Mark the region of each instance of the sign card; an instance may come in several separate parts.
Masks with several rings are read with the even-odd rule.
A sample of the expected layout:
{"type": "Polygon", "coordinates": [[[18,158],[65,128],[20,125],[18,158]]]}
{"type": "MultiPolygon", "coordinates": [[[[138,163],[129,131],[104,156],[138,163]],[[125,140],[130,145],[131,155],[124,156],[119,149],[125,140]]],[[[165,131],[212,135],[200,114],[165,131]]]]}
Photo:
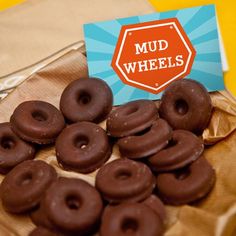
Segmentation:
{"type": "Polygon", "coordinates": [[[89,73],[90,77],[97,77],[103,79],[112,89],[114,96],[114,104],[119,105],[126,102],[139,99],[150,99],[154,100],[160,98],[162,92],[172,81],[183,78],[190,78],[199,81],[210,91],[224,90],[223,76],[219,43],[219,36],[214,5],[207,5],[198,7],[133,17],[125,18],[109,21],[86,24],[84,26],[84,30],[87,54],[89,73]]]}

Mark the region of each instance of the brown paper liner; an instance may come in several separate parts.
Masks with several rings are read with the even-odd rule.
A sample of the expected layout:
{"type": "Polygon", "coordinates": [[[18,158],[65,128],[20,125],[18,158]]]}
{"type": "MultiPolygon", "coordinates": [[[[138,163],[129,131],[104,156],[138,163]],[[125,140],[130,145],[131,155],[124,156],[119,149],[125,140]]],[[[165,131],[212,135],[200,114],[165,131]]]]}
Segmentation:
{"type": "MultiPolygon", "coordinates": [[[[235,186],[236,172],[236,136],[236,102],[225,91],[211,94],[212,101],[214,106],[214,111],[208,127],[203,134],[203,138],[206,144],[212,144],[205,149],[205,156],[213,166],[216,172],[217,178],[215,187],[209,195],[204,199],[192,205],[186,205],[179,207],[166,206],[168,219],[167,224],[166,236],[181,236],[185,235],[198,236],[209,236],[213,235],[220,236],[233,236],[236,227],[236,190],[235,186]]],[[[0,103],[0,122],[8,121],[15,107],[23,101],[37,99],[47,101],[58,107],[60,96],[64,88],[69,82],[78,78],[87,76],[87,69],[86,58],[78,48],[77,50],[72,50],[32,75],[4,99],[0,103]]],[[[31,222],[28,216],[18,216],[9,214],[4,211],[0,204],[0,235],[15,235],[26,236],[35,227],[31,222]]],[[[54,166],[60,176],[74,177],[83,179],[94,185],[96,172],[86,175],[62,170],[58,165],[56,160],[54,147],[46,147],[37,153],[37,159],[41,159],[54,166]]],[[[116,145],[114,146],[112,155],[109,161],[119,158],[119,152],[116,145]]],[[[105,121],[100,125],[105,129],[105,121]]],[[[4,178],[0,175],[0,181],[4,178]]]]}
{"type": "Polygon", "coordinates": [[[1,50],[0,67],[0,77],[33,64],[54,53],[68,45],[84,38],[83,29],[83,24],[88,23],[126,17],[153,13],[153,7],[148,1],[144,0],[88,0],[28,0],[16,6],[0,12],[0,46],[1,50]]]}

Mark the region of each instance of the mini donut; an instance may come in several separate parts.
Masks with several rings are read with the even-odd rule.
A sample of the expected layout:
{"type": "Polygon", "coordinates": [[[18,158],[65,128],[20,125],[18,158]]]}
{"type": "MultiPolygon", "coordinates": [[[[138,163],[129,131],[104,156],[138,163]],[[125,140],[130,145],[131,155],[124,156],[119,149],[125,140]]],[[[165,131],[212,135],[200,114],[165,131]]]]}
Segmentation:
{"type": "Polygon", "coordinates": [[[151,195],[152,192],[155,186],[155,181],[153,181],[153,176],[151,171],[145,164],[127,159],[117,159],[101,167],[98,172],[96,176],[95,185],[97,189],[101,192],[104,199],[111,203],[132,202],[136,202],[141,201],[151,195]]]}
{"type": "Polygon", "coordinates": [[[97,226],[103,210],[103,203],[100,195],[98,191],[92,186],[83,180],[79,179],[71,178],[66,178],[60,177],[57,181],[53,183],[47,191],[42,201],[44,205],[48,219],[62,232],[69,233],[76,233],[76,235],[86,235],[97,226]]]}
{"type": "Polygon", "coordinates": [[[182,129],[191,131],[200,134],[207,126],[209,122],[211,116],[212,110],[212,106],[211,99],[207,91],[203,85],[196,81],[188,79],[182,79],[173,82],[165,91],[161,99],[161,102],[159,110],[160,116],[164,119],[175,129],[182,129]]]}
{"type": "Polygon", "coordinates": [[[127,235],[131,236],[135,236],[139,235],[142,236],[148,235],[146,236],[159,236],[163,235],[164,229],[162,222],[156,213],[144,204],[140,203],[124,203],[117,206],[112,207],[107,211],[105,210],[102,217],[102,221],[100,229],[100,236],[125,236],[127,235]]]}
{"type": "MultiPolygon", "coordinates": [[[[63,236],[63,235],[57,232],[50,231],[49,229],[42,227],[38,227],[34,229],[29,235],[30,236],[63,236]]],[[[64,236],[66,236],[65,234],[64,236]]]]}
{"type": "Polygon", "coordinates": [[[35,156],[35,149],[33,145],[27,143],[14,134],[16,133],[11,130],[10,123],[0,123],[0,174],[4,174],[8,173],[11,169],[20,163],[26,160],[33,159],[35,156]]]}
{"type": "Polygon", "coordinates": [[[181,168],[189,164],[194,161],[198,158],[200,157],[204,150],[204,146],[202,140],[192,133],[188,131],[184,130],[174,130],[173,133],[172,139],[169,147],[166,148],[155,154],[148,159],[149,163],[153,170],[158,172],[165,171],[169,171],[181,168]]]}
{"type": "Polygon", "coordinates": [[[2,181],[0,188],[1,197],[3,206],[8,212],[15,213],[22,213],[28,211],[32,209],[38,205],[45,191],[57,177],[56,172],[54,168],[43,161],[37,160],[35,161],[31,160],[27,160],[18,165],[11,170],[2,181]]]}
{"type": "Polygon", "coordinates": [[[174,172],[164,173],[157,175],[157,186],[159,193],[159,195],[164,202],[168,204],[174,205],[178,205],[187,204],[202,198],[208,194],[213,187],[215,182],[216,177],[214,169],[212,167],[203,156],[185,168],[174,172]]]}
{"type": "Polygon", "coordinates": [[[88,122],[78,122],[80,123],[73,124],[64,129],[57,139],[56,142],[56,154],[59,165],[60,164],[66,169],[76,171],[82,173],[88,173],[94,171],[107,161],[111,154],[111,148],[109,142],[108,137],[105,131],[99,126],[95,124],[88,122]]]}
{"type": "Polygon", "coordinates": [[[135,135],[122,138],[117,142],[121,155],[124,157],[133,159],[146,157],[150,155],[152,155],[157,152],[164,148],[172,137],[172,130],[171,128],[166,121],[162,119],[158,119],[157,121],[154,121],[152,125],[148,131],[143,134],[135,135]]]}
{"type": "Polygon", "coordinates": [[[104,120],[112,109],[113,100],[113,96],[112,92],[110,88],[103,80],[95,78],[81,78],[72,82],[66,87],[61,96],[60,103],[60,109],[68,122],[73,123],[80,121],[88,121],[98,123],[104,120]]]}
{"type": "Polygon", "coordinates": [[[153,121],[155,121],[158,117],[158,111],[156,106],[154,102],[149,100],[136,100],[138,101],[133,101],[125,104],[117,108],[110,113],[107,119],[107,131],[110,136],[117,137],[122,137],[129,136],[144,130],[152,125],[153,121]]]}
{"type": "Polygon", "coordinates": [[[56,138],[65,126],[64,118],[60,111],[55,107],[51,104],[43,101],[27,101],[20,104],[14,111],[10,119],[11,126],[13,130],[18,136],[24,140],[34,143],[41,144],[46,144],[54,142],[56,138]]]}
{"type": "Polygon", "coordinates": [[[145,199],[142,203],[149,207],[159,216],[163,223],[164,222],[166,221],[166,212],[165,207],[161,200],[155,195],[152,194],[152,195],[145,199]]]}

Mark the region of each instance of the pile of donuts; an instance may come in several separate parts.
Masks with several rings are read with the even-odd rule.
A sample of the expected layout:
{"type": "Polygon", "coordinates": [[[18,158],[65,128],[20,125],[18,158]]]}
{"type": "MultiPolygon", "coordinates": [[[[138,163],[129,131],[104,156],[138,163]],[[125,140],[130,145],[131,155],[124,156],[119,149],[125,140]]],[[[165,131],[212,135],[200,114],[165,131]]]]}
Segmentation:
{"type": "Polygon", "coordinates": [[[29,214],[36,227],[29,236],[75,236],[94,235],[99,232],[99,236],[120,236],[124,235],[156,236],[163,235],[166,225],[166,214],[164,204],[179,205],[192,203],[206,196],[213,187],[216,179],[215,171],[204,157],[204,144],[199,136],[207,126],[211,116],[212,108],[210,96],[204,87],[198,82],[188,79],[183,79],[173,82],[163,93],[159,107],[155,102],[148,100],[142,100],[132,101],[118,107],[113,107],[113,96],[109,87],[104,81],[94,78],[85,79],[81,78],[69,84],[62,93],[60,101],[60,110],[45,101],[27,101],[20,104],[14,111],[9,122],[0,124],[0,173],[6,175],[0,186],[0,195],[3,207],[8,212],[14,214],[29,214]],[[86,174],[97,170],[95,181],[95,187],[81,179],[60,177],[52,166],[41,160],[34,160],[38,150],[54,144],[58,163],[60,167],[66,170],[86,174]],[[112,161],[108,161],[112,153],[112,147],[117,144],[121,158],[112,161]],[[106,131],[97,124],[106,119],[106,131]]]}

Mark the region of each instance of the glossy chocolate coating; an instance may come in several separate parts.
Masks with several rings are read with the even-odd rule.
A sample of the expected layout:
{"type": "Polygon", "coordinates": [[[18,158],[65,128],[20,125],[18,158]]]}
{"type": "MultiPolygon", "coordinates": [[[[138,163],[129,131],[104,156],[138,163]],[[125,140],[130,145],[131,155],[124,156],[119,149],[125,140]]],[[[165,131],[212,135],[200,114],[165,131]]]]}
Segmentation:
{"type": "Polygon", "coordinates": [[[178,205],[187,204],[202,198],[207,195],[214,185],[216,176],[215,177],[215,172],[211,165],[207,161],[203,156],[191,164],[187,167],[181,170],[173,172],[159,174],[157,177],[157,186],[161,199],[168,204],[174,205],[178,205]]]}
{"type": "Polygon", "coordinates": [[[11,169],[23,161],[33,159],[35,156],[35,150],[34,146],[26,142],[21,139],[11,130],[10,123],[1,123],[0,126],[0,174],[4,174],[8,173],[11,169]]]}
{"type": "Polygon", "coordinates": [[[58,177],[54,168],[43,161],[38,160],[34,161],[33,160],[29,160],[23,162],[12,169],[6,176],[3,180],[0,187],[2,203],[4,207],[8,212],[15,213],[22,213],[32,209],[38,205],[45,191],[52,183],[58,177]]]}
{"type": "Polygon", "coordinates": [[[43,101],[27,101],[20,104],[14,111],[10,119],[11,126],[14,132],[21,138],[25,140],[33,143],[42,144],[46,144],[54,142],[56,138],[65,126],[64,118],[60,111],[55,107],[51,104],[43,101]]]}
{"type": "Polygon", "coordinates": [[[150,155],[152,155],[157,152],[164,148],[172,137],[172,130],[171,128],[166,121],[162,119],[157,119],[159,120],[154,121],[149,131],[148,131],[143,134],[139,135],[135,135],[122,138],[118,141],[119,150],[121,154],[122,157],[125,157],[133,159],[146,157],[150,155]]]}
{"type": "Polygon", "coordinates": [[[173,133],[172,142],[173,144],[150,157],[148,160],[153,170],[158,172],[165,171],[169,171],[181,168],[189,164],[199,158],[202,153],[204,150],[204,146],[202,140],[192,133],[188,131],[184,130],[174,130],[173,133]]]}
{"type": "Polygon", "coordinates": [[[163,222],[167,221],[166,220],[166,212],[165,207],[161,200],[155,195],[152,194],[152,195],[145,199],[142,203],[146,205],[152,209],[160,218],[162,221],[163,222]]]}
{"type": "Polygon", "coordinates": [[[103,198],[111,203],[132,202],[136,202],[141,201],[151,195],[152,192],[155,186],[153,179],[154,178],[149,168],[145,164],[137,162],[127,159],[117,159],[101,167],[98,172],[96,176],[96,180],[95,184],[97,189],[102,193],[103,198]]]}
{"type": "Polygon", "coordinates": [[[61,96],[60,103],[60,109],[65,117],[70,123],[74,123],[80,121],[89,121],[93,122],[98,123],[105,119],[111,110],[113,102],[113,97],[112,92],[110,88],[103,80],[95,78],[81,78],[72,82],[66,87],[61,96]]]}
{"type": "Polygon", "coordinates": [[[207,91],[203,85],[196,81],[188,79],[182,79],[175,81],[169,85],[162,96],[161,101],[159,112],[161,117],[167,121],[174,129],[183,129],[191,131],[197,133],[201,133],[207,126],[211,116],[212,110],[212,106],[211,99],[207,91]]]}
{"type": "Polygon", "coordinates": [[[108,137],[105,131],[99,126],[95,124],[88,122],[79,122],[69,126],[63,130],[56,141],[56,154],[58,162],[62,165],[65,169],[72,170],[82,173],[88,173],[93,171],[100,167],[110,157],[111,153],[111,148],[109,142],[108,137]]]}
{"type": "Polygon", "coordinates": [[[159,236],[163,235],[164,229],[162,222],[156,213],[144,204],[140,203],[124,203],[117,206],[112,207],[107,212],[105,209],[102,219],[100,230],[100,235],[103,236],[127,236],[125,235],[134,236],[138,235],[143,236],[159,236]]]}
{"type": "Polygon", "coordinates": [[[43,199],[43,203],[45,207],[48,218],[57,228],[61,230],[60,232],[64,232],[69,234],[76,233],[76,235],[88,235],[88,233],[98,222],[103,210],[103,205],[101,197],[98,191],[92,186],[83,180],[79,179],[71,178],[60,178],[55,182],[54,182],[46,192],[45,196],[43,199]]]}
{"type": "Polygon", "coordinates": [[[107,119],[107,128],[108,134],[114,137],[122,137],[129,136],[144,130],[152,125],[153,121],[155,121],[158,117],[158,111],[156,106],[154,102],[149,100],[136,100],[138,101],[133,101],[120,106],[112,111],[109,115],[107,119]]]}

